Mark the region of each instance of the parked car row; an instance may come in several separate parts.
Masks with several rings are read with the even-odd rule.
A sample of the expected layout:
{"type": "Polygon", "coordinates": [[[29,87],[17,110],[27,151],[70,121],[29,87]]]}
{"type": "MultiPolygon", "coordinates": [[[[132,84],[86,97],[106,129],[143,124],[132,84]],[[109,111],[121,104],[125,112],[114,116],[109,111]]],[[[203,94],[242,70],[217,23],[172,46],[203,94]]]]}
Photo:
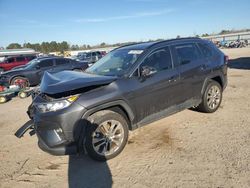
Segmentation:
{"type": "Polygon", "coordinates": [[[248,40],[236,40],[234,41],[215,41],[214,44],[219,48],[241,48],[246,47],[250,44],[248,44],[248,40]]]}
{"type": "Polygon", "coordinates": [[[0,83],[8,83],[11,85],[20,85],[21,82],[23,86],[34,86],[39,84],[43,75],[45,71],[47,71],[51,73],[59,72],[65,70],[69,70],[80,71],[85,70],[88,66],[89,65],[85,62],[79,62],[71,59],[59,57],[51,56],[53,57],[39,57],[32,60],[28,63],[24,65],[16,67],[13,69],[9,71],[5,72],[0,75],[0,83]]]}
{"type": "Polygon", "coordinates": [[[81,62],[85,62],[88,63],[89,66],[93,65],[94,63],[100,59],[105,55],[106,55],[106,52],[102,51],[103,52],[99,51],[94,51],[90,52],[79,52],[77,56],[76,55],[76,60],[81,62]]]}

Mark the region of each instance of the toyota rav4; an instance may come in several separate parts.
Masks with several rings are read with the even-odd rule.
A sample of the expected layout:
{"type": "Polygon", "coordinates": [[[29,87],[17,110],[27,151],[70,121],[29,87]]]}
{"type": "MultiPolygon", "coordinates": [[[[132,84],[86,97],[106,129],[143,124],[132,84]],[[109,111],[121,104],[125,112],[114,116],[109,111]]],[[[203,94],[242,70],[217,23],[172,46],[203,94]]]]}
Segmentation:
{"type": "Polygon", "coordinates": [[[209,41],[196,38],[183,38],[156,42],[140,43],[121,47],[112,51],[86,70],[85,73],[80,72],[66,71],[53,74],[45,73],[38,92],[33,95],[33,101],[28,110],[28,114],[31,119],[16,132],[16,136],[20,138],[27,130],[31,130],[30,134],[36,134],[38,138],[38,144],[41,149],[55,155],[73,154],[86,152],[95,160],[106,160],[117,156],[124,148],[127,142],[129,132],[151,122],[189,108],[195,108],[200,111],[208,113],[215,112],[221,104],[223,91],[227,84],[227,57],[209,41]]]}

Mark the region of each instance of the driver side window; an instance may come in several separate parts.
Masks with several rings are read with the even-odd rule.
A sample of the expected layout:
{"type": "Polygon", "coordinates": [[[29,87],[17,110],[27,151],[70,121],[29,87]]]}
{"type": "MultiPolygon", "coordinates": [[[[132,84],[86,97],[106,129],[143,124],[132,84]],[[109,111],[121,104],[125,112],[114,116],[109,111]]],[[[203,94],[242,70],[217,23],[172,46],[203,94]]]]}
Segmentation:
{"type": "Polygon", "coordinates": [[[164,47],[166,48],[159,49],[154,52],[147,57],[144,61],[141,66],[146,66],[150,68],[154,69],[154,71],[158,72],[164,70],[172,69],[172,61],[170,51],[168,47],[164,47]]]}

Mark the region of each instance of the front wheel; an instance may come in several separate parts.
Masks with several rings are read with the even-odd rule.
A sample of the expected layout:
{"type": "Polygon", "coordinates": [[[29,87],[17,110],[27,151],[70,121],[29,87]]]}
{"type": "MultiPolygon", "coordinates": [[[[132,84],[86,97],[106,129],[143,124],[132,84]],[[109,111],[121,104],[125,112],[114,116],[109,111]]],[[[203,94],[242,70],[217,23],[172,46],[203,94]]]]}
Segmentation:
{"type": "Polygon", "coordinates": [[[16,85],[20,87],[21,88],[25,88],[29,87],[30,84],[29,83],[28,79],[23,77],[21,77],[17,76],[19,77],[14,77],[11,81],[11,85],[16,85]]]}
{"type": "Polygon", "coordinates": [[[128,138],[128,126],[127,122],[123,116],[118,113],[108,110],[104,110],[96,113],[90,116],[87,120],[91,123],[87,128],[86,136],[85,147],[90,157],[96,160],[101,161],[105,161],[113,158],[120,154],[124,148],[127,142],[128,138]]]}
{"type": "Polygon", "coordinates": [[[216,111],[219,107],[221,103],[222,99],[222,88],[220,84],[217,82],[212,80],[210,81],[209,81],[206,87],[206,89],[203,95],[201,104],[199,105],[197,109],[200,111],[207,113],[212,113],[216,111]]]}

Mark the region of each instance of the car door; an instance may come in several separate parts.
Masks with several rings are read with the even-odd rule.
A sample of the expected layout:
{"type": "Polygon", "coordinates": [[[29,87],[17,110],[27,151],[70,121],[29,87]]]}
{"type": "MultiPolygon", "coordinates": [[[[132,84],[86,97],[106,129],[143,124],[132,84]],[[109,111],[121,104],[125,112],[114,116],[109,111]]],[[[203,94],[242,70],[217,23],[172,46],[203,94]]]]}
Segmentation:
{"type": "Polygon", "coordinates": [[[132,84],[130,83],[134,90],[129,95],[134,110],[135,108],[136,114],[137,122],[141,121],[151,115],[156,114],[175,105],[179,103],[178,99],[179,85],[179,75],[178,70],[173,67],[171,55],[169,47],[165,47],[156,50],[149,54],[141,64],[139,68],[140,72],[139,79],[137,78],[132,79],[132,84]],[[151,75],[147,77],[143,77],[141,74],[145,68],[149,67],[153,71],[151,75]]]}
{"type": "Polygon", "coordinates": [[[184,44],[179,44],[172,46],[174,57],[175,55],[175,64],[179,66],[180,78],[180,82],[182,90],[182,98],[182,102],[184,102],[191,99],[199,99],[201,95],[201,88],[203,83],[202,74],[202,70],[204,67],[205,62],[204,61],[201,57],[202,57],[196,43],[182,43],[184,44]]]}
{"type": "Polygon", "coordinates": [[[34,78],[34,83],[39,84],[41,81],[43,75],[45,71],[52,72],[53,72],[54,66],[54,59],[43,59],[45,60],[41,60],[36,66],[37,72],[36,71],[36,76],[34,78]]]}

